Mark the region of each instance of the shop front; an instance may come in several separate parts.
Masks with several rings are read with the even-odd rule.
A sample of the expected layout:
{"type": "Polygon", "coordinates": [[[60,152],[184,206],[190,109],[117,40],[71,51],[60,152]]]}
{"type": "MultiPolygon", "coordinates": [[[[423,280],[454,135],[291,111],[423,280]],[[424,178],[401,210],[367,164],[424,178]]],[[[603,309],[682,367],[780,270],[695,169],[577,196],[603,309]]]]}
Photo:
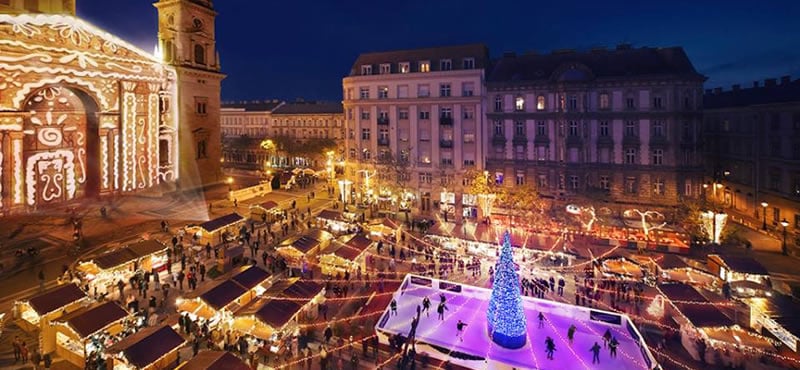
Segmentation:
{"type": "Polygon", "coordinates": [[[51,322],[55,328],[54,332],[56,345],[55,353],[77,367],[83,367],[87,355],[104,352],[105,348],[122,339],[121,335],[125,330],[126,322],[133,321],[131,316],[125,309],[114,302],[107,302],[96,306],[84,308],[51,322]]]}
{"type": "Polygon", "coordinates": [[[101,295],[113,291],[118,281],[127,282],[136,272],[163,271],[167,266],[167,253],[168,247],[159,241],[151,240],[144,240],[78,263],[76,267],[77,272],[83,276],[84,280],[88,282],[93,295],[101,295]]]}
{"type": "MultiPolygon", "coordinates": [[[[65,284],[36,295],[27,300],[19,301],[15,302],[13,311],[17,324],[24,330],[30,332],[37,330],[43,330],[50,321],[57,319],[63,315],[76,310],[88,302],[89,298],[83,290],[75,284],[65,284]]],[[[52,345],[49,350],[53,350],[52,345]]]]}
{"type": "Polygon", "coordinates": [[[179,359],[178,350],[187,343],[173,328],[167,325],[144,328],[136,333],[127,337],[107,348],[105,353],[109,357],[112,370],[146,370],[167,369],[176,367],[179,359]]]}
{"type": "Polygon", "coordinates": [[[317,216],[318,225],[322,228],[336,234],[347,233],[351,231],[357,222],[359,214],[351,212],[341,212],[334,210],[327,209],[320,212],[317,216]]]}

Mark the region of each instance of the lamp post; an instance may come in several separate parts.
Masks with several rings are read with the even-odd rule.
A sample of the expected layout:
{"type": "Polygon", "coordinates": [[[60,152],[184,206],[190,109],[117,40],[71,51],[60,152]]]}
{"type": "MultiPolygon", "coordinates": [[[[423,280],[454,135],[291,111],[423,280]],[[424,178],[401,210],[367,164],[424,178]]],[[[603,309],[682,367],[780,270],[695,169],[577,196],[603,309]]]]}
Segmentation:
{"type": "Polygon", "coordinates": [[[784,255],[788,255],[787,245],[786,241],[787,235],[787,227],[789,223],[785,218],[780,221],[780,223],[783,228],[783,233],[782,254],[784,255]]]}
{"type": "Polygon", "coordinates": [[[768,204],[767,202],[761,202],[761,206],[763,207],[763,219],[762,230],[767,230],[766,217],[766,215],[768,204]]]}
{"type": "Polygon", "coordinates": [[[226,182],[228,186],[228,191],[231,192],[232,192],[233,177],[228,177],[226,180],[226,182]]]}

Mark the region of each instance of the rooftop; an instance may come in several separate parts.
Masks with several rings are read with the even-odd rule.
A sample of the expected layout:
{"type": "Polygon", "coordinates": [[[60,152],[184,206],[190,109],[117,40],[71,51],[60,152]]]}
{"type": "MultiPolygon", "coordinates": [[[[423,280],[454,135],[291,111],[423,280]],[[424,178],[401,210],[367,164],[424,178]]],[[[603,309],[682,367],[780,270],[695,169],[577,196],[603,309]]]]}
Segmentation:
{"type": "Polygon", "coordinates": [[[294,102],[283,104],[272,112],[273,115],[287,115],[310,114],[343,114],[343,107],[341,103],[319,102],[294,102]]]}
{"type": "Polygon", "coordinates": [[[223,109],[242,109],[246,112],[271,112],[278,107],[284,103],[280,100],[274,99],[276,100],[252,101],[228,102],[222,102],[221,107],[223,109]]]}
{"type": "Polygon", "coordinates": [[[725,90],[721,88],[710,89],[706,90],[704,97],[704,109],[706,110],[767,104],[794,102],[800,102],[800,79],[796,79],[792,81],[790,76],[784,76],[779,79],[766,79],[762,85],[756,80],[750,88],[741,88],[740,85],[733,85],[731,90],[725,90]]]}
{"type": "Polygon", "coordinates": [[[465,70],[463,60],[473,58],[475,63],[472,69],[485,69],[489,66],[488,48],[483,44],[466,44],[462,45],[435,47],[391,51],[373,52],[360,54],[353,65],[350,76],[362,75],[361,66],[372,65],[372,74],[379,74],[379,64],[390,64],[391,73],[400,73],[399,62],[409,62],[409,72],[419,72],[419,62],[426,61],[430,62],[430,71],[441,71],[441,60],[451,60],[452,70],[465,70]]]}

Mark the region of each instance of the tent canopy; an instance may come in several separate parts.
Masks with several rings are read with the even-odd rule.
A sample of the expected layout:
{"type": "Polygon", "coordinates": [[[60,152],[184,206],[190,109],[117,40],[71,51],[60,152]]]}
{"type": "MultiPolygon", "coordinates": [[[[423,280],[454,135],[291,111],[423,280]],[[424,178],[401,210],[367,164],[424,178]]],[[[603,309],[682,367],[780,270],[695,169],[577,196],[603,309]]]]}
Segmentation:
{"type": "Polygon", "coordinates": [[[55,311],[61,308],[88,297],[76,284],[72,283],[70,284],[65,284],[44,292],[33,297],[28,300],[28,303],[34,311],[41,316],[55,311]]]}
{"type": "Polygon", "coordinates": [[[122,353],[129,363],[137,368],[143,368],[152,364],[162,357],[184,345],[184,339],[168,325],[163,325],[154,327],[146,328],[134,334],[125,338],[108,348],[105,352],[111,354],[122,353]]]}
{"type": "Polygon", "coordinates": [[[735,324],[731,319],[722,312],[692,286],[680,283],[671,283],[669,284],[662,284],[658,287],[668,300],[697,328],[731,326],[735,324]]]}
{"type": "Polygon", "coordinates": [[[59,319],[58,322],[64,322],[70,327],[82,338],[86,338],[108,326],[128,316],[128,312],[114,301],[109,301],[91,308],[85,308],[74,312],[59,319]]]}

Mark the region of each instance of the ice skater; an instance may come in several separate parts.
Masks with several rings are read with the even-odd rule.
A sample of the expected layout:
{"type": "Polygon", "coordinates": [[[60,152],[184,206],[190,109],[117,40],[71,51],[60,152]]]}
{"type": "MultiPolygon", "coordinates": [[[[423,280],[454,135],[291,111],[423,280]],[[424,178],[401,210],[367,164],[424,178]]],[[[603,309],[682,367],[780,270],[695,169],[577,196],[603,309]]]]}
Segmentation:
{"type": "Polygon", "coordinates": [[[393,299],[390,304],[391,309],[391,313],[394,315],[397,315],[397,304],[396,300],[393,299]]]}
{"type": "Polygon", "coordinates": [[[617,348],[619,344],[619,343],[616,338],[617,337],[612,337],[611,341],[609,342],[610,358],[616,358],[617,356],[617,348]]]}
{"type": "Polygon", "coordinates": [[[437,310],[438,315],[438,319],[443,321],[444,319],[444,311],[449,309],[447,307],[443,302],[438,305],[437,310]]]}
{"type": "Polygon", "coordinates": [[[556,350],[555,344],[553,339],[549,336],[546,337],[545,343],[546,347],[547,359],[552,360],[553,360],[554,351],[556,350]]]}
{"type": "Polygon", "coordinates": [[[611,340],[612,336],[610,329],[607,329],[603,335],[602,338],[604,343],[603,348],[607,347],[608,342],[611,340]]]}
{"type": "Polygon", "coordinates": [[[465,323],[460,320],[459,319],[456,325],[457,331],[457,337],[461,340],[459,341],[463,341],[463,336],[464,328],[468,325],[465,323]]]}
{"type": "Polygon", "coordinates": [[[590,349],[591,352],[593,352],[593,357],[592,362],[593,364],[598,363],[599,365],[600,361],[599,356],[601,348],[597,342],[595,342],[593,346],[590,349]]]}
{"type": "Polygon", "coordinates": [[[427,296],[423,298],[422,305],[422,312],[424,312],[426,313],[426,317],[429,317],[429,314],[431,303],[430,299],[427,296]]]}
{"type": "Polygon", "coordinates": [[[572,344],[574,340],[574,336],[577,329],[575,325],[573,324],[569,327],[567,335],[568,337],[569,343],[572,344]]]}
{"type": "Polygon", "coordinates": [[[539,312],[538,316],[538,320],[539,324],[538,323],[538,328],[540,328],[540,329],[544,327],[544,322],[545,318],[542,312],[539,312]]]}

